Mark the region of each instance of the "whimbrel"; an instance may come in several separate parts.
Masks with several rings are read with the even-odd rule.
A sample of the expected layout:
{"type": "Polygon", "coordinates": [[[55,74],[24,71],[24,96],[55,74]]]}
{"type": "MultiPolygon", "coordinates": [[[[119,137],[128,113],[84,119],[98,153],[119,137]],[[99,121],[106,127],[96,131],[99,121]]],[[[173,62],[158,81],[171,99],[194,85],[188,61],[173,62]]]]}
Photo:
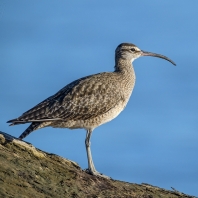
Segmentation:
{"type": "Polygon", "coordinates": [[[74,81],[67,85],[55,94],[40,103],[17,118],[7,122],[13,125],[31,123],[29,127],[19,136],[20,140],[24,138],[32,132],[38,129],[49,126],[57,128],[67,128],[72,129],[79,128],[83,128],[87,131],[86,136],[85,143],[88,161],[88,167],[87,172],[93,175],[108,178],[108,177],[96,171],[92,158],[90,146],[90,138],[93,130],[97,127],[105,123],[110,121],[119,115],[121,111],[125,108],[130,97],[135,84],[135,74],[132,62],[136,59],[142,56],[152,56],[162,58],[170,62],[174,65],[177,65],[167,57],[162,55],[141,50],[133,44],[127,43],[122,43],[116,48],[115,55],[115,68],[114,72],[104,72],[84,77],[74,81]]]}

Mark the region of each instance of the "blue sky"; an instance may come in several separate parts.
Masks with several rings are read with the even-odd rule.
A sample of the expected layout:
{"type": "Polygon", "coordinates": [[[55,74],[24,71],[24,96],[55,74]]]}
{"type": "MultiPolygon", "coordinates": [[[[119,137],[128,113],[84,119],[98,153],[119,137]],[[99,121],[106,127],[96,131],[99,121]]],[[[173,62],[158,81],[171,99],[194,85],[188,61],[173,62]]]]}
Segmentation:
{"type": "MultiPolygon", "coordinates": [[[[172,187],[180,191],[198,196],[198,90],[198,60],[197,55],[198,15],[198,1],[160,1],[154,0],[146,1],[103,1],[69,1],[65,0],[55,1],[49,0],[37,1],[12,1],[0,0],[0,7],[0,63],[1,67],[0,90],[1,97],[0,104],[0,130],[17,137],[25,130],[28,125],[20,125],[13,127],[9,127],[6,121],[20,116],[22,113],[56,92],[64,86],[74,80],[84,76],[105,71],[113,71],[114,63],[114,53],[116,46],[123,42],[130,42],[135,44],[141,49],[165,55],[172,59],[177,65],[176,67],[164,60],[151,57],[143,57],[133,62],[136,73],[136,85],[131,98],[125,110],[114,120],[95,129],[91,139],[93,157],[97,170],[115,179],[136,183],[147,183],[168,189],[172,187]]],[[[87,167],[87,162],[84,141],[86,132],[82,129],[75,130],[46,128],[31,133],[25,140],[45,151],[53,153],[77,162],[83,169],[87,167]]]]}

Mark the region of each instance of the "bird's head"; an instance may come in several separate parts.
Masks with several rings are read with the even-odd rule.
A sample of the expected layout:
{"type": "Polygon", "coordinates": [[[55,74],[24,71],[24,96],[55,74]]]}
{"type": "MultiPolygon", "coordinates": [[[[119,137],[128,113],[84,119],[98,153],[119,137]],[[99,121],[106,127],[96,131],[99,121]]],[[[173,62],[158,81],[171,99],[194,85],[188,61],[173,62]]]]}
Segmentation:
{"type": "Polygon", "coordinates": [[[150,52],[147,52],[140,49],[136,46],[134,44],[128,43],[123,43],[119,45],[116,49],[115,53],[116,59],[121,59],[119,58],[123,59],[128,60],[132,62],[136,59],[142,56],[152,56],[164,59],[170,62],[174,65],[176,65],[172,60],[165,56],[158,54],[150,52]]]}

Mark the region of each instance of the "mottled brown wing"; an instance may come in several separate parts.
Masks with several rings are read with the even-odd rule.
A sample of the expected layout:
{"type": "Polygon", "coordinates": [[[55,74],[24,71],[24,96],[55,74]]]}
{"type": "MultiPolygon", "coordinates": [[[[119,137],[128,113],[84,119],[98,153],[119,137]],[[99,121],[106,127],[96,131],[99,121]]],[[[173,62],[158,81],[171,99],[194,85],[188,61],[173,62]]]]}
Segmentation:
{"type": "Polygon", "coordinates": [[[100,75],[92,76],[90,79],[88,78],[77,85],[73,87],[72,91],[67,94],[63,99],[62,103],[58,102],[54,105],[51,111],[49,111],[51,115],[56,114],[59,118],[63,118],[65,120],[69,119],[76,120],[81,120],[81,119],[85,120],[91,118],[93,118],[97,116],[105,113],[117,105],[117,104],[122,98],[118,87],[112,82],[107,78],[110,76],[102,74],[104,75],[100,75]],[[106,76],[107,80],[104,80],[106,76]]]}
{"type": "Polygon", "coordinates": [[[102,73],[100,74],[94,75],[79,79],[69,84],[62,89],[54,95],[48,98],[20,116],[17,120],[21,120],[26,121],[33,120],[56,119],[70,120],[70,119],[74,120],[83,119],[83,120],[95,117],[104,113],[116,106],[116,105],[122,98],[121,94],[118,87],[119,83],[115,84],[115,81],[111,82],[111,77],[112,73],[102,73]]]}

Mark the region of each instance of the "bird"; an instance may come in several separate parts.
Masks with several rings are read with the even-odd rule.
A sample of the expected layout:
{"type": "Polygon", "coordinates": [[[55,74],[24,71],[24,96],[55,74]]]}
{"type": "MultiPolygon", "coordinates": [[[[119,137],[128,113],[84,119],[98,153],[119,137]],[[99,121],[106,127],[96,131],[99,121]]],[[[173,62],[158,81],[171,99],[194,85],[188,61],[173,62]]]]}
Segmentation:
{"type": "Polygon", "coordinates": [[[80,78],[70,83],[54,94],[24,113],[20,117],[8,121],[7,123],[11,123],[10,126],[20,124],[31,123],[29,127],[18,137],[21,140],[34,131],[45,127],[62,128],[66,128],[73,129],[82,128],[86,130],[85,146],[87,155],[88,165],[86,172],[92,175],[109,179],[109,177],[97,171],[94,165],[92,157],[90,144],[91,144],[90,140],[93,130],[99,126],[110,121],[118,116],[123,111],[127,104],[134,88],[136,78],[133,65],[132,64],[135,59],[145,56],[151,56],[164,59],[176,66],[176,64],[169,58],[163,55],[145,51],[142,50],[132,43],[122,43],[115,49],[115,64],[113,72],[104,72],[80,78]]]}

